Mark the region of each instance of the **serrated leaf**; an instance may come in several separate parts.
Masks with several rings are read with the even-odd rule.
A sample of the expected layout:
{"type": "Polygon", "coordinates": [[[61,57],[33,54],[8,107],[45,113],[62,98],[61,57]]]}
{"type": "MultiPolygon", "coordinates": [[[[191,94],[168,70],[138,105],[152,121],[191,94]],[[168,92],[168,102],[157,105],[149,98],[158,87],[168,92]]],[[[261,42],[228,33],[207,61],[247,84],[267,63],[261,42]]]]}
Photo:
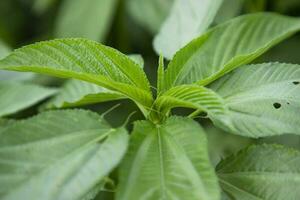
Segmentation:
{"type": "Polygon", "coordinates": [[[0,69],[20,71],[30,71],[66,78],[71,78],[78,79],[92,83],[120,93],[132,99],[138,104],[146,107],[150,107],[152,103],[152,95],[150,90],[149,83],[143,70],[139,67],[137,63],[125,55],[114,49],[86,39],[59,39],[55,40],[42,42],[26,46],[16,50],[7,57],[0,61],[0,69]]]}
{"type": "Polygon", "coordinates": [[[165,71],[164,66],[164,57],[161,55],[159,58],[159,60],[157,72],[157,95],[159,96],[164,89],[164,75],[165,71]]]}
{"type": "Polygon", "coordinates": [[[300,195],[299,184],[300,186],[300,161],[300,152],[292,149],[288,149],[282,146],[272,145],[263,145],[259,146],[252,146],[239,152],[237,155],[233,155],[227,158],[217,166],[217,172],[221,186],[227,194],[227,198],[234,200],[238,199],[253,200],[296,200],[300,195]]]}
{"type": "MultiPolygon", "coordinates": [[[[33,74],[31,73],[24,73],[16,72],[0,71],[0,81],[24,81],[29,80],[33,78],[33,74]]],[[[0,39],[0,59],[2,59],[11,53],[11,48],[2,41],[0,39]]]]}
{"type": "Polygon", "coordinates": [[[144,199],[151,200],[164,199],[215,200],[219,199],[219,190],[214,171],[209,161],[207,150],[207,142],[202,128],[195,122],[190,119],[177,117],[171,117],[163,125],[155,125],[146,121],[137,122],[135,125],[128,152],[124,159],[120,167],[120,180],[119,187],[117,191],[117,200],[123,200],[144,199]]]}
{"type": "MultiPolygon", "coordinates": [[[[75,80],[71,79],[71,80],[66,81],[62,87],[59,91],[60,92],[44,105],[41,107],[45,109],[58,108],[74,107],[84,105],[109,101],[123,99],[127,97],[115,91],[106,89],[97,85],[79,80],[75,80]]],[[[144,63],[143,58],[139,55],[134,54],[128,56],[134,61],[143,69],[144,63]]]]}
{"type": "Polygon", "coordinates": [[[171,59],[177,51],[183,47],[193,39],[205,32],[206,30],[212,22],[223,0],[176,0],[174,3],[170,13],[168,17],[163,24],[158,34],[155,38],[153,43],[155,51],[159,54],[163,54],[166,58],[171,59]]]}
{"type": "Polygon", "coordinates": [[[208,117],[210,117],[215,123],[219,124],[225,124],[231,127],[231,123],[226,115],[227,111],[227,108],[223,99],[217,94],[213,91],[207,88],[201,86],[195,85],[183,85],[172,88],[163,94],[164,95],[159,96],[155,102],[154,107],[156,110],[161,111],[164,116],[169,113],[170,109],[177,107],[182,107],[198,109],[202,111],[207,113],[208,117]]]}
{"type": "Polygon", "coordinates": [[[117,0],[64,0],[62,4],[56,20],[56,29],[55,33],[56,37],[81,37],[98,41],[103,41],[109,29],[112,22],[114,12],[116,8],[117,4],[117,0]]]}
{"type": "Polygon", "coordinates": [[[66,110],[64,111],[57,111],[45,112],[35,117],[22,121],[18,122],[1,132],[0,149],[0,186],[0,199],[5,200],[27,199],[36,200],[80,200],[102,181],[105,176],[118,164],[126,150],[127,144],[128,136],[124,128],[113,129],[105,122],[103,118],[96,114],[88,111],[78,110],[66,110]]]}
{"type": "Polygon", "coordinates": [[[170,63],[166,72],[165,79],[167,88],[178,85],[196,83],[202,85],[206,85],[222,76],[237,67],[250,62],[278,43],[291,35],[300,29],[300,20],[296,18],[287,17],[276,14],[266,13],[259,13],[257,14],[252,14],[239,17],[224,23],[210,30],[202,36],[194,40],[178,52],[170,63]]]}
{"type": "Polygon", "coordinates": [[[55,94],[56,90],[36,85],[30,84],[20,83],[16,83],[0,82],[0,116],[4,116],[15,113],[22,110],[34,105],[48,97],[49,97],[54,94],[55,94]]]}
{"type": "Polygon", "coordinates": [[[145,68],[144,67],[144,61],[143,57],[139,54],[130,54],[128,55],[130,59],[131,59],[137,64],[138,64],[141,69],[145,68]]]}
{"type": "Polygon", "coordinates": [[[154,34],[158,32],[161,25],[167,16],[169,12],[174,1],[175,0],[127,0],[126,2],[130,14],[137,23],[138,23],[149,31],[154,34]]]}
{"type": "Polygon", "coordinates": [[[224,98],[229,110],[229,114],[232,119],[235,129],[231,130],[237,134],[249,137],[261,137],[284,134],[287,133],[300,134],[300,120],[299,116],[300,110],[300,66],[293,64],[266,63],[264,64],[260,64],[244,66],[234,71],[212,84],[211,88],[224,98]]]}

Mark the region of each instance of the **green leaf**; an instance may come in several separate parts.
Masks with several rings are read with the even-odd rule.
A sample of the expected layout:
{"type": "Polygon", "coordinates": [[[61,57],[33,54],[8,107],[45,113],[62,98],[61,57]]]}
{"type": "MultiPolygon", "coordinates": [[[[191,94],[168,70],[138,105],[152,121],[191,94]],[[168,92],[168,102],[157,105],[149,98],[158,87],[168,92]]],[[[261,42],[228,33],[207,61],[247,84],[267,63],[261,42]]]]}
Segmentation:
{"type": "MultiPolygon", "coordinates": [[[[33,74],[32,73],[28,73],[12,72],[0,71],[0,81],[25,81],[33,78],[33,74]]],[[[8,55],[10,54],[11,50],[12,49],[1,40],[0,41],[0,59],[2,59],[8,55]]]]}
{"type": "Polygon", "coordinates": [[[164,66],[164,57],[161,55],[160,54],[159,61],[159,65],[157,71],[157,95],[159,96],[164,89],[164,75],[165,71],[164,66]]]}
{"type": "Polygon", "coordinates": [[[239,152],[237,155],[233,155],[222,161],[217,167],[217,174],[218,174],[221,186],[228,195],[228,199],[237,200],[235,199],[256,200],[296,200],[300,195],[299,184],[300,186],[300,152],[280,146],[274,145],[263,145],[259,146],[252,146],[239,152]]]}
{"type": "Polygon", "coordinates": [[[300,120],[299,116],[300,110],[300,66],[292,64],[268,63],[260,64],[244,66],[234,71],[212,84],[211,88],[224,98],[227,106],[229,109],[229,114],[236,128],[231,130],[237,134],[249,137],[260,137],[284,134],[289,133],[300,134],[300,120]]]}
{"type": "MultiPolygon", "coordinates": [[[[109,101],[123,99],[127,97],[115,91],[106,89],[97,85],[79,80],[75,80],[71,79],[71,80],[66,81],[62,87],[57,95],[44,105],[41,107],[46,109],[57,108],[76,107],[78,106],[109,101]]],[[[134,54],[128,56],[138,64],[142,69],[144,65],[144,59],[139,55],[134,54]]]]}
{"type": "Polygon", "coordinates": [[[0,116],[4,116],[18,112],[36,104],[41,101],[50,96],[54,94],[57,91],[54,89],[47,88],[40,86],[31,84],[19,83],[14,83],[0,82],[0,95],[1,93],[0,102],[0,116]]]}
{"type": "Polygon", "coordinates": [[[154,34],[158,32],[163,22],[167,16],[169,12],[174,1],[175,0],[128,0],[126,1],[129,12],[135,21],[152,33],[154,34]]]}
{"type": "Polygon", "coordinates": [[[250,62],[278,43],[291,35],[300,29],[300,20],[296,18],[287,17],[275,14],[267,13],[260,13],[256,14],[252,14],[239,17],[224,23],[212,29],[202,36],[194,40],[176,54],[169,65],[165,75],[166,89],[176,85],[196,83],[203,85],[205,85],[217,79],[237,67],[250,62]]]}
{"type": "Polygon", "coordinates": [[[214,21],[219,24],[231,19],[237,16],[242,12],[243,6],[246,0],[226,0],[225,2],[224,0],[220,7],[214,21]]]}
{"type": "Polygon", "coordinates": [[[207,150],[207,142],[202,128],[195,122],[187,118],[175,117],[171,117],[163,125],[155,125],[146,121],[136,122],[131,139],[128,152],[123,161],[120,167],[120,180],[119,187],[117,191],[117,200],[126,200],[145,199],[149,200],[166,199],[180,199],[197,200],[201,199],[210,200],[215,200],[219,199],[219,190],[214,171],[209,161],[207,150]]]}
{"type": "Polygon", "coordinates": [[[139,54],[130,54],[128,55],[130,59],[131,59],[137,64],[138,64],[141,69],[145,68],[144,67],[144,61],[143,57],[139,54]]]}
{"type": "Polygon", "coordinates": [[[182,0],[176,0],[173,5],[172,9],[168,17],[162,26],[159,33],[155,38],[153,43],[155,51],[159,54],[163,54],[166,58],[171,59],[177,51],[183,47],[193,39],[205,32],[206,30],[212,22],[223,0],[188,0],[190,1],[182,0]]]}
{"type": "Polygon", "coordinates": [[[47,109],[56,108],[60,108],[73,107],[91,104],[109,101],[121,99],[123,99],[127,97],[121,94],[104,88],[97,85],[77,80],[68,80],[62,87],[57,95],[44,105],[43,107],[47,109]]]}
{"type": "Polygon", "coordinates": [[[0,118],[0,135],[2,131],[3,131],[15,122],[15,120],[11,119],[0,118]]]}
{"type": "Polygon", "coordinates": [[[138,64],[128,57],[114,49],[89,40],[81,39],[58,39],[56,40],[42,42],[26,46],[16,50],[7,57],[0,61],[0,69],[23,71],[30,71],[66,78],[80,79],[88,82],[93,83],[111,90],[116,91],[134,100],[138,105],[142,105],[146,107],[150,107],[152,103],[152,96],[147,78],[145,74],[138,64]]]}
{"type": "Polygon", "coordinates": [[[117,0],[64,0],[57,17],[56,25],[56,29],[55,33],[56,37],[81,37],[98,41],[104,41],[106,35],[109,29],[112,22],[114,11],[117,5],[117,0]]]}
{"type": "Polygon", "coordinates": [[[182,107],[198,109],[202,111],[207,113],[208,117],[212,119],[216,123],[221,125],[224,124],[227,126],[231,127],[231,123],[227,114],[228,110],[223,99],[217,94],[213,91],[207,88],[201,86],[195,85],[183,85],[172,88],[168,91],[163,94],[164,95],[159,96],[155,102],[154,107],[157,111],[161,111],[163,115],[167,115],[170,111],[170,109],[177,107],[182,107]]]}
{"type": "Polygon", "coordinates": [[[118,164],[126,150],[128,138],[125,128],[112,128],[98,115],[89,111],[77,110],[67,110],[65,111],[56,111],[46,112],[32,118],[18,122],[1,132],[0,149],[0,186],[0,199],[5,200],[27,199],[36,200],[81,200],[89,194],[94,187],[102,182],[104,177],[118,164]]]}

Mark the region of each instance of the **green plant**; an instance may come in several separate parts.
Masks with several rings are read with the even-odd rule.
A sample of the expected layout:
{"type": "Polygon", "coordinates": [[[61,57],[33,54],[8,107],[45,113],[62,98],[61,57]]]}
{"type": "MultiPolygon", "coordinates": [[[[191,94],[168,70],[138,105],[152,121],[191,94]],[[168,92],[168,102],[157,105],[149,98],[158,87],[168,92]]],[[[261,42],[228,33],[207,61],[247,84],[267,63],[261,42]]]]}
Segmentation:
{"type": "MultiPolygon", "coordinates": [[[[144,121],[135,121],[133,130],[129,137],[125,126],[113,128],[105,121],[104,116],[90,111],[74,109],[50,111],[45,111],[30,119],[13,122],[6,120],[1,121],[0,138],[0,196],[2,200],[31,199],[60,200],[92,199],[104,188],[114,183],[109,175],[117,166],[119,176],[115,199],[121,200],[160,199],[216,200],[221,198],[228,199],[237,199],[296,200],[300,195],[300,164],[298,151],[275,145],[253,145],[218,163],[215,171],[209,160],[206,137],[203,128],[191,118],[204,114],[213,121],[214,125],[231,133],[253,138],[264,137],[289,133],[300,134],[299,102],[300,98],[300,66],[296,64],[268,63],[247,65],[275,45],[300,29],[300,20],[275,14],[261,13],[238,17],[210,29],[199,37],[184,45],[197,34],[204,32],[201,28],[182,42],[177,40],[176,48],[159,42],[154,42],[158,53],[166,53],[171,60],[165,70],[163,56],[159,60],[156,93],[152,92],[149,82],[143,70],[143,62],[139,56],[127,56],[114,49],[86,39],[57,39],[29,45],[16,50],[0,61],[0,69],[27,72],[33,72],[65,78],[79,79],[69,81],[55,97],[43,106],[44,109],[62,108],[127,98],[134,101],[145,117],[144,121]],[[187,117],[172,116],[172,108],[183,107],[196,110],[187,117]],[[162,51],[158,45],[165,45],[162,51]]],[[[159,33],[157,41],[167,36],[163,33],[159,33]]],[[[212,20],[205,20],[205,30],[212,20]]],[[[171,19],[166,21],[165,27],[169,26],[171,19]]],[[[168,31],[163,27],[162,32],[168,31]]]]}

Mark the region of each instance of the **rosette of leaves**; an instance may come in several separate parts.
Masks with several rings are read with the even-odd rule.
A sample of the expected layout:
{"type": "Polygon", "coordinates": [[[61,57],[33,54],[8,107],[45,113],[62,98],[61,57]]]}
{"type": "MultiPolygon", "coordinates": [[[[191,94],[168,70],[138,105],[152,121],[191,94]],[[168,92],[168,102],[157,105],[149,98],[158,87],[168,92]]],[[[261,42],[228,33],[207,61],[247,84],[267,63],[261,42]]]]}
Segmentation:
{"type": "MultiPolygon", "coordinates": [[[[211,165],[207,150],[207,143],[204,131],[192,118],[203,112],[213,121],[214,125],[231,133],[253,138],[280,135],[287,133],[300,134],[300,83],[300,66],[296,64],[268,63],[247,65],[278,43],[300,30],[300,19],[268,13],[260,13],[238,17],[210,29],[178,50],[165,70],[162,56],[159,62],[158,72],[157,93],[153,94],[146,75],[138,63],[119,51],[96,42],[84,39],[59,39],[32,44],[16,50],[0,61],[0,68],[6,70],[35,72],[59,77],[76,79],[94,84],[104,89],[99,91],[114,97],[131,99],[144,114],[146,120],[135,122],[130,137],[124,127],[113,128],[99,115],[89,111],[77,110],[48,111],[26,120],[3,124],[0,130],[1,143],[0,148],[0,197],[4,200],[29,199],[62,200],[93,199],[106,185],[110,172],[117,167],[119,176],[114,198],[118,200],[162,199],[217,200],[222,198],[231,199],[295,200],[299,197],[300,175],[299,151],[272,145],[252,146],[220,162],[215,169],[211,165]],[[172,116],[172,108],[183,107],[196,110],[188,117],[172,116]]],[[[108,96],[94,95],[93,101],[85,101],[85,103],[94,103],[101,102],[108,96]]],[[[80,101],[89,94],[84,93],[80,101]]],[[[77,105],[74,99],[73,106],[77,105]]]]}

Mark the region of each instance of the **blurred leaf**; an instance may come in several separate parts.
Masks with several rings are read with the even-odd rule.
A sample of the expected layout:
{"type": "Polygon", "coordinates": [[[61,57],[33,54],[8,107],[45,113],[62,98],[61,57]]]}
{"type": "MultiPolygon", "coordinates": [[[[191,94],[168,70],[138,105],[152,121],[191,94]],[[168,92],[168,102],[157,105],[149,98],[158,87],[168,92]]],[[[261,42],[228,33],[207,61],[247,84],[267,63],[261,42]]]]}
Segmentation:
{"type": "Polygon", "coordinates": [[[300,158],[300,152],[295,150],[286,148],[282,146],[272,145],[263,145],[259,146],[252,146],[239,152],[237,155],[232,155],[220,163],[217,167],[217,172],[222,189],[228,194],[228,198],[234,200],[239,199],[256,200],[260,199],[267,200],[281,200],[285,199],[290,200],[296,200],[300,195],[299,184],[300,186],[300,158]]]}
{"type": "Polygon", "coordinates": [[[53,5],[56,1],[59,1],[57,0],[34,0],[33,3],[33,9],[36,13],[41,14],[42,14],[49,9],[49,7],[53,5]]]}
{"type": "Polygon", "coordinates": [[[3,116],[15,113],[29,107],[34,105],[39,102],[52,95],[56,92],[56,90],[35,85],[22,83],[16,83],[0,82],[0,95],[1,93],[0,102],[0,116],[3,116]]]}
{"type": "Polygon", "coordinates": [[[56,108],[76,107],[77,106],[92,104],[97,103],[114,100],[123,99],[127,97],[121,94],[104,88],[94,84],[83,81],[75,80],[68,80],[62,87],[57,95],[44,105],[43,107],[47,109],[56,108]]]}
{"type": "Polygon", "coordinates": [[[258,142],[260,143],[275,144],[279,144],[283,145],[287,147],[296,148],[294,149],[300,150],[300,136],[298,135],[288,134],[284,134],[286,135],[274,136],[270,137],[260,138],[258,142]]]}
{"type": "Polygon", "coordinates": [[[236,70],[214,83],[211,88],[224,98],[229,109],[229,113],[236,128],[232,131],[237,134],[248,137],[263,137],[291,133],[296,134],[300,134],[300,120],[299,116],[300,108],[300,66],[292,64],[267,63],[261,64],[244,66],[236,70]]]}
{"type": "Polygon", "coordinates": [[[130,143],[128,152],[123,161],[120,167],[120,183],[117,192],[117,200],[122,200],[145,199],[151,200],[164,199],[180,199],[197,200],[201,199],[210,200],[215,200],[219,199],[219,189],[213,168],[210,164],[207,152],[207,147],[205,135],[202,129],[197,123],[190,119],[177,117],[171,117],[163,124],[158,126],[146,121],[141,121],[136,123],[130,143]]]}
{"type": "Polygon", "coordinates": [[[243,5],[245,1],[246,0],[224,0],[215,18],[215,22],[219,24],[220,23],[222,23],[232,18],[237,16],[238,15],[242,12],[243,5]]]}
{"type": "Polygon", "coordinates": [[[127,3],[128,9],[131,15],[137,22],[138,23],[149,31],[154,34],[158,32],[163,22],[167,16],[171,8],[173,3],[176,0],[127,0],[127,3]]]}
{"type": "Polygon", "coordinates": [[[209,124],[204,127],[205,132],[207,133],[208,143],[210,158],[214,166],[222,159],[240,150],[253,143],[254,141],[255,140],[249,138],[243,137],[236,135],[230,134],[226,132],[221,129],[219,129],[211,124],[209,124]]]}
{"type": "Polygon", "coordinates": [[[153,44],[155,49],[158,54],[162,54],[165,58],[171,59],[177,51],[183,47],[193,39],[205,32],[206,30],[212,22],[223,0],[188,0],[190,1],[182,0],[176,0],[173,6],[170,14],[162,26],[159,33],[155,38],[153,44]]]}
{"type": "Polygon", "coordinates": [[[57,39],[26,46],[17,50],[16,50],[4,59],[0,61],[0,69],[23,71],[30,71],[66,78],[71,78],[78,79],[93,83],[111,90],[116,91],[134,100],[137,104],[145,107],[146,108],[151,106],[152,102],[152,97],[148,81],[146,76],[142,69],[135,62],[125,55],[114,49],[100,44],[96,42],[84,39],[57,39]]]}
{"type": "Polygon", "coordinates": [[[170,63],[165,73],[166,88],[178,85],[194,83],[197,83],[201,85],[206,85],[219,78],[230,71],[244,64],[249,63],[275,45],[293,34],[300,29],[300,20],[296,18],[292,18],[270,13],[259,13],[257,14],[252,14],[239,17],[224,23],[212,29],[202,36],[194,40],[178,52],[170,63]]]}
{"type": "Polygon", "coordinates": [[[116,166],[123,156],[127,147],[128,135],[124,128],[113,129],[98,115],[89,111],[77,110],[46,112],[30,119],[18,122],[1,132],[0,151],[0,174],[2,178],[0,180],[0,196],[2,200],[10,200],[23,199],[40,200],[41,198],[49,200],[82,200],[95,186],[100,184],[104,177],[116,166]]]}
{"type": "Polygon", "coordinates": [[[64,0],[59,13],[57,17],[55,36],[58,37],[81,37],[98,41],[104,41],[106,35],[110,27],[116,6],[117,6],[117,0],[64,0]]]}

